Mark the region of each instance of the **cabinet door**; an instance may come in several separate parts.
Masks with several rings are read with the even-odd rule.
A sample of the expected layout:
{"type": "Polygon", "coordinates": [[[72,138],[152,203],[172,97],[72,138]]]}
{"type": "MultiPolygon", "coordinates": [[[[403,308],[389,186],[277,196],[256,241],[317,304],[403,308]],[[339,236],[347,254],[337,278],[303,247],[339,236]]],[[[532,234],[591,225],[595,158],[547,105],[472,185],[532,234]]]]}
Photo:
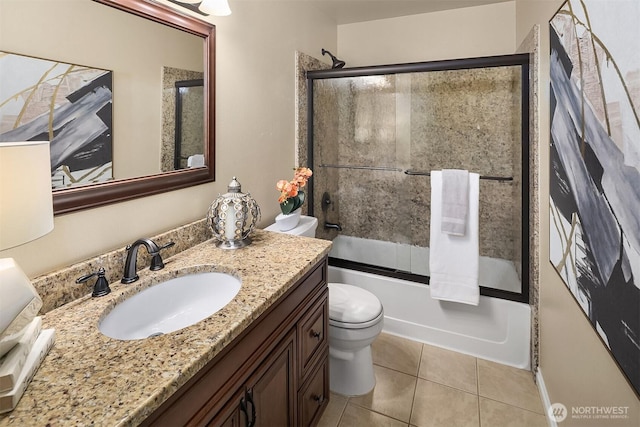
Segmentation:
{"type": "Polygon", "coordinates": [[[327,356],[328,351],[324,351],[325,356],[322,362],[309,376],[299,393],[299,420],[298,425],[305,427],[311,426],[317,423],[328,403],[329,397],[329,362],[327,356]]]}
{"type": "Polygon", "coordinates": [[[236,392],[233,397],[216,416],[213,420],[208,423],[206,427],[244,427],[249,425],[249,421],[246,410],[246,390],[243,389],[236,392]]]}
{"type": "Polygon", "coordinates": [[[267,357],[264,361],[241,388],[237,390],[233,397],[207,426],[212,427],[278,427],[295,426],[295,407],[297,399],[295,391],[294,368],[294,357],[295,331],[291,332],[267,357]]]}
{"type": "Polygon", "coordinates": [[[294,341],[295,333],[291,333],[283,342],[267,359],[263,365],[247,383],[247,388],[255,406],[255,420],[254,427],[295,426],[295,405],[296,397],[294,379],[294,341]]]}
{"type": "MultiPolygon", "coordinates": [[[[240,422],[240,414],[238,410],[235,410],[221,425],[221,427],[241,427],[240,422]]],[[[208,424],[212,426],[216,424],[208,424]]]]}
{"type": "Polygon", "coordinates": [[[300,373],[299,375],[300,381],[307,377],[309,370],[315,366],[318,354],[322,353],[328,344],[328,340],[326,331],[328,330],[328,290],[325,290],[319,299],[315,302],[313,307],[306,313],[298,323],[297,335],[300,373]]]}

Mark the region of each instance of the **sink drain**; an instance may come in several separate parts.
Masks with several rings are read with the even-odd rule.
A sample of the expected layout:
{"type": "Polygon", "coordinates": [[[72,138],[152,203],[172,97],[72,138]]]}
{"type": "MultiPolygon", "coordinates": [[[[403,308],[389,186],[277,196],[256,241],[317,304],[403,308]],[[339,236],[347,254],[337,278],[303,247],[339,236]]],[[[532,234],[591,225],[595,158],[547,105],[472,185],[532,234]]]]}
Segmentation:
{"type": "Polygon", "coordinates": [[[149,338],[163,335],[165,333],[161,332],[156,332],[151,334],[147,337],[149,338]]]}

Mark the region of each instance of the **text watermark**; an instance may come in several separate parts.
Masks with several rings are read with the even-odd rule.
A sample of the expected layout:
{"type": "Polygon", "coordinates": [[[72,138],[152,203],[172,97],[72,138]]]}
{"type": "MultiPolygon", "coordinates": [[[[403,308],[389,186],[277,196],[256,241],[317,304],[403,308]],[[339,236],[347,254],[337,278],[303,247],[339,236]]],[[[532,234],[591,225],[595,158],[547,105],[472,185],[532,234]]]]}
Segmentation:
{"type": "Polygon", "coordinates": [[[621,420],[628,419],[629,406],[572,406],[570,409],[561,403],[553,403],[548,410],[549,417],[559,423],[569,418],[573,419],[592,420],[621,420]]]}

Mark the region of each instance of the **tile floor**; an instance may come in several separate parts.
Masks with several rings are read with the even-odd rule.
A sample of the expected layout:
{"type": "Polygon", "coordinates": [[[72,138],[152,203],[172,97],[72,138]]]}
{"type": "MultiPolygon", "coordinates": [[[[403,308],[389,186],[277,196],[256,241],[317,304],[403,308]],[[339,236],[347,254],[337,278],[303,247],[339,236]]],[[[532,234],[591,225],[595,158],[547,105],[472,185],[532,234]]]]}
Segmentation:
{"type": "Polygon", "coordinates": [[[408,426],[415,427],[548,427],[540,397],[531,372],[514,368],[433,346],[382,333],[372,346],[375,372],[377,383],[373,391],[363,396],[349,398],[332,393],[330,403],[319,423],[319,427],[395,427],[408,426]]]}

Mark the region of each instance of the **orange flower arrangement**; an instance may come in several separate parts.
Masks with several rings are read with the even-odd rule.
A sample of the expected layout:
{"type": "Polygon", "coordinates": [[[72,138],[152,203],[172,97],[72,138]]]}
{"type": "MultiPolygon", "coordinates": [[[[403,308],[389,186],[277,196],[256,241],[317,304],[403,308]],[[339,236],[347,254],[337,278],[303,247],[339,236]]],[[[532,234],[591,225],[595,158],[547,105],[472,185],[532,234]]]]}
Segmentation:
{"type": "Polygon", "coordinates": [[[304,167],[299,167],[294,169],[294,177],[292,181],[283,180],[277,181],[276,188],[280,193],[278,200],[282,213],[286,215],[301,207],[305,199],[305,194],[301,189],[305,187],[308,180],[312,175],[311,169],[304,167]]]}

